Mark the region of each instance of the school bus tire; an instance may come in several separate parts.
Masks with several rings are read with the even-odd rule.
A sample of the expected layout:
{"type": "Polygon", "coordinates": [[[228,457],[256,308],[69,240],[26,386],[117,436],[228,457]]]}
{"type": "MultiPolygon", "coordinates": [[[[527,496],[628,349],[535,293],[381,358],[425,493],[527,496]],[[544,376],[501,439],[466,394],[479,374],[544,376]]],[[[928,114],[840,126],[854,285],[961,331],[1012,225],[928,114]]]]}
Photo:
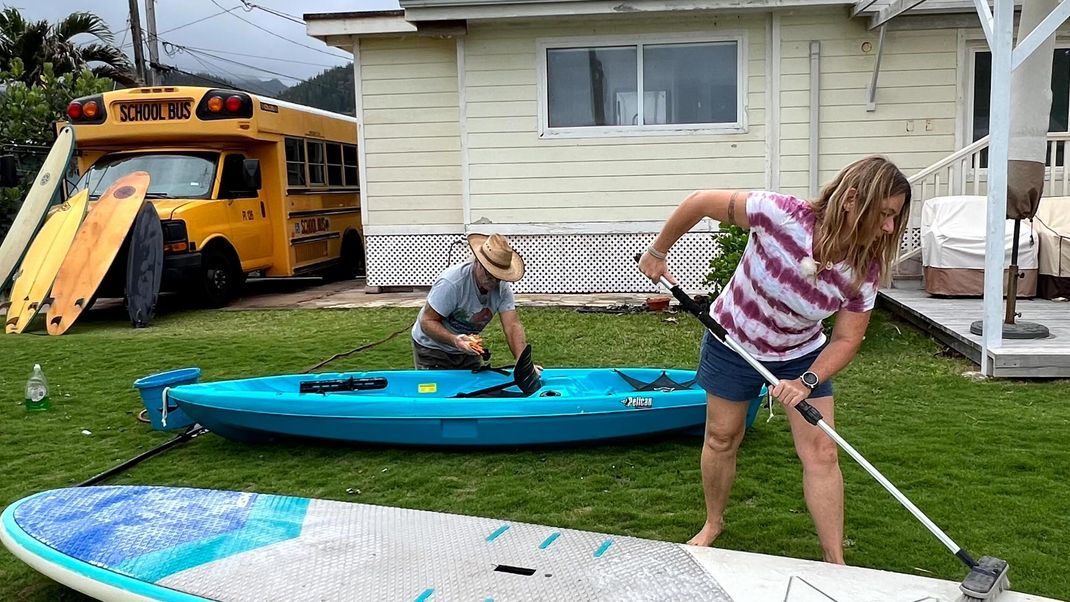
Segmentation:
{"type": "Polygon", "coordinates": [[[207,248],[202,254],[201,297],[201,304],[206,307],[213,308],[225,307],[237,294],[244,281],[244,275],[240,269],[238,261],[232,250],[221,245],[215,245],[207,248]]]}
{"type": "Polygon", "coordinates": [[[330,270],[326,277],[335,280],[346,280],[365,275],[366,271],[364,249],[360,234],[355,230],[348,230],[343,237],[339,260],[330,270]]]}

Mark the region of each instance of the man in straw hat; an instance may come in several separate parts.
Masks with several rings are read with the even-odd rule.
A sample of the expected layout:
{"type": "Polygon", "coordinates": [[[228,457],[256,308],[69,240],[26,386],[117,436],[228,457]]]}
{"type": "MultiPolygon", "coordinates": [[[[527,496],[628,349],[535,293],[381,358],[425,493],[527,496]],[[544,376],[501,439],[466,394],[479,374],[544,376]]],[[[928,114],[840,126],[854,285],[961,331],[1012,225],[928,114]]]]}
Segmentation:
{"type": "Polygon", "coordinates": [[[525,332],[516,311],[514,297],[510,283],[522,279],[525,270],[524,261],[501,234],[470,234],[467,239],[474,257],[471,261],[449,267],[436,280],[412,329],[414,364],[417,369],[477,369],[481,363],[479,334],[498,313],[506,340],[514,357],[518,358],[526,345],[525,332]]]}

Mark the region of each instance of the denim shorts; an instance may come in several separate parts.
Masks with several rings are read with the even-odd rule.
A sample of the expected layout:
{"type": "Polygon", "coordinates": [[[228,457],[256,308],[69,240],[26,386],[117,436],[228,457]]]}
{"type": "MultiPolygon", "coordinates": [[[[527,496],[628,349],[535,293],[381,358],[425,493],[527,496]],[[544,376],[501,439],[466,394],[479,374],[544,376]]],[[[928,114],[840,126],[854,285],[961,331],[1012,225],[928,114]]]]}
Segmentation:
{"type": "MultiPolygon", "coordinates": [[[[741,357],[707,332],[703,339],[697,377],[699,385],[710,394],[731,401],[750,401],[759,395],[762,387],[767,381],[741,357]]],[[[763,361],[762,364],[776,377],[782,379],[796,379],[809,369],[824,347],[797,358],[783,361],[763,361]]],[[[827,380],[819,383],[810,398],[833,396],[832,380],[827,380]]]]}

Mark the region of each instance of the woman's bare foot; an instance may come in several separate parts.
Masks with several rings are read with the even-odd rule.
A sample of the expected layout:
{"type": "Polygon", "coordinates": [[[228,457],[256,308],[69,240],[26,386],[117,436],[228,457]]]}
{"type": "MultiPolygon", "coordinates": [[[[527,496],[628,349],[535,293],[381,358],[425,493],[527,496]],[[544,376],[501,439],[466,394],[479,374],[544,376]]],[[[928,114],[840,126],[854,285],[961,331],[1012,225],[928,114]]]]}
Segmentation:
{"type": "Polygon", "coordinates": [[[702,546],[706,547],[712,545],[713,543],[721,533],[724,525],[716,525],[706,522],[700,531],[686,542],[690,545],[702,546]]]}

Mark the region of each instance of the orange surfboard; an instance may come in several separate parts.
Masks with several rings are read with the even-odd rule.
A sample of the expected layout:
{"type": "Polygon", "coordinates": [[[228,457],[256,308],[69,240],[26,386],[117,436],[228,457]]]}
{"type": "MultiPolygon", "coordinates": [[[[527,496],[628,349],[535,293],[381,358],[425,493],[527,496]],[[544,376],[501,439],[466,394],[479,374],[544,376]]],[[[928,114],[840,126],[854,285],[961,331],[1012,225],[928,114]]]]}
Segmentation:
{"type": "Polygon", "coordinates": [[[150,179],[147,172],[135,172],[117,179],[111,186],[91,207],[61,265],[52,290],[52,298],[47,314],[47,328],[50,335],[60,335],[67,331],[81,314],[106,275],[144,202],[150,179]]]}

